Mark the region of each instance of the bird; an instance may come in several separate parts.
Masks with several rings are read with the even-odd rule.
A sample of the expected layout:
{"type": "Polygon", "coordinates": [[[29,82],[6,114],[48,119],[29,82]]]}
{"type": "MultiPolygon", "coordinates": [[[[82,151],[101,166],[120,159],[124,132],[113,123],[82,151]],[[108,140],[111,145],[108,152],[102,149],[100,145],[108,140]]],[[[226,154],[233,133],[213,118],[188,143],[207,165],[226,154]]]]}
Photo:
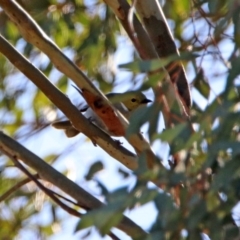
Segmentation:
{"type": "MultiPolygon", "coordinates": [[[[128,119],[129,119],[132,112],[139,108],[143,106],[145,106],[152,101],[147,98],[142,92],[130,91],[129,92],[123,93],[110,93],[106,94],[106,96],[116,109],[117,109],[128,119]]],[[[108,131],[108,129],[104,123],[88,105],[84,105],[79,111],[84,112],[84,116],[97,126],[107,133],[108,135],[113,136],[115,135],[113,133],[108,131]]],[[[52,127],[56,128],[57,129],[64,130],[65,134],[68,138],[70,138],[74,137],[80,133],[77,129],[74,128],[69,120],[64,120],[66,121],[57,121],[53,123],[52,122],[52,127]]],[[[81,90],[74,86],[73,87],[81,94],[81,90]]]]}

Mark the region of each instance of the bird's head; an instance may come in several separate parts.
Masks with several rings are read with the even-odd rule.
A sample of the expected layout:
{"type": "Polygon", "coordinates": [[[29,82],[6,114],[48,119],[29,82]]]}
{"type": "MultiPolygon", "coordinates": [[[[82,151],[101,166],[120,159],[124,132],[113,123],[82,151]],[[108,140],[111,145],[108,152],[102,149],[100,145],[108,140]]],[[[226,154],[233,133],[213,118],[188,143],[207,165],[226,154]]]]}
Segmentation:
{"type": "Polygon", "coordinates": [[[151,100],[147,99],[147,97],[141,92],[130,92],[127,96],[122,102],[128,110],[128,111],[132,111],[135,110],[140,107],[145,105],[150,102],[152,102],[151,100]]]}

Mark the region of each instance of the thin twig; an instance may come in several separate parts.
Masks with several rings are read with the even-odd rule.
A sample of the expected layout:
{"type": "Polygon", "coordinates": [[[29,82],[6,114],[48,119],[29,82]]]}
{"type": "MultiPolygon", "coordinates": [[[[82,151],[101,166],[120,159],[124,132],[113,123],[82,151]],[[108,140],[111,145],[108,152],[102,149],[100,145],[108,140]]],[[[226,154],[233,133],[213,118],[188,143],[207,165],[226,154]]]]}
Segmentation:
{"type": "Polygon", "coordinates": [[[12,156],[6,152],[4,152],[14,163],[19,169],[27,175],[29,179],[35,183],[43,192],[47,195],[57,204],[63,209],[70,214],[76,216],[76,217],[80,217],[83,215],[74,209],[68,206],[58,199],[52,192],[53,191],[49,191],[49,189],[45,187],[42,183],[37,180],[34,175],[29,172],[19,161],[16,156],[12,156]]]}
{"type": "MultiPolygon", "coordinates": [[[[3,194],[0,197],[0,202],[4,201],[5,200],[12,194],[18,190],[20,188],[26,184],[32,181],[30,180],[32,179],[26,178],[22,180],[16,184],[8,190],[3,194]]],[[[33,175],[36,179],[40,177],[38,176],[40,175],[37,174],[33,175]]]]}
{"type": "MultiPolygon", "coordinates": [[[[85,209],[96,209],[105,205],[85,190],[54,169],[54,168],[30,151],[14,140],[0,131],[0,151],[5,152],[21,160],[30,167],[37,171],[41,178],[51,183],[55,186],[59,188],[78,202],[85,209]]],[[[133,238],[141,237],[143,239],[147,238],[148,234],[139,226],[131,220],[124,215],[122,220],[116,227],[123,231],[129,235],[133,238]]]]}
{"type": "MultiPolygon", "coordinates": [[[[80,205],[62,196],[47,188],[39,181],[36,179],[40,177],[39,176],[38,174],[31,174],[19,161],[16,156],[12,156],[6,152],[4,152],[14,163],[19,169],[27,175],[29,179],[24,179],[24,181],[22,181],[22,185],[28,183],[26,182],[32,181],[47,195],[59,206],[67,212],[72,215],[77,217],[81,217],[83,214],[80,213],[74,209],[68,206],[57,198],[55,195],[59,196],[65,200],[70,202],[74,204],[75,205],[80,205]]],[[[113,239],[115,240],[119,240],[119,239],[114,233],[110,232],[108,235],[113,239]]],[[[12,192],[9,194],[10,195],[12,192]]]]}

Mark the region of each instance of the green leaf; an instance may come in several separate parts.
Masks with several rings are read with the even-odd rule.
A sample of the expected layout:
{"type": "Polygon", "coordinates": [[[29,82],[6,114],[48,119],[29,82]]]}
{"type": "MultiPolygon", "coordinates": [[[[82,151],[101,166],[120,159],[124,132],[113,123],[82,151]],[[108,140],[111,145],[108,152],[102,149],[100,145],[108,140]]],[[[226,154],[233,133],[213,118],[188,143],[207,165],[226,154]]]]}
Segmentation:
{"type": "Polygon", "coordinates": [[[239,175],[240,171],[239,160],[237,159],[233,159],[235,160],[231,160],[225,164],[223,168],[219,169],[219,171],[215,175],[213,179],[212,188],[212,189],[216,190],[220,190],[218,189],[225,186],[228,186],[233,179],[237,176],[236,174],[238,173],[239,175]]]}
{"type": "Polygon", "coordinates": [[[204,217],[205,217],[207,213],[207,209],[206,202],[202,200],[199,202],[193,207],[191,212],[187,219],[187,226],[189,229],[193,229],[197,228],[200,223],[204,217]]]}
{"type": "Polygon", "coordinates": [[[203,70],[201,72],[200,70],[196,77],[193,83],[194,83],[194,87],[207,99],[209,98],[210,91],[210,87],[208,83],[205,79],[204,77],[203,70]]]}
{"type": "Polygon", "coordinates": [[[160,114],[160,110],[155,104],[149,107],[141,107],[131,113],[131,115],[129,119],[130,124],[127,130],[126,135],[127,137],[134,133],[137,133],[142,125],[148,121],[152,122],[154,119],[158,118],[159,112],[160,114]]]}
{"type": "Polygon", "coordinates": [[[171,62],[174,61],[187,60],[198,57],[199,56],[198,54],[194,54],[189,52],[184,52],[186,53],[181,53],[181,56],[173,55],[170,56],[165,58],[150,60],[144,60],[146,61],[140,60],[135,60],[135,61],[124,64],[120,64],[119,67],[120,68],[126,69],[131,71],[135,73],[137,73],[141,72],[146,73],[151,71],[155,71],[157,70],[161,71],[161,68],[165,67],[167,65],[171,62]]]}
{"type": "Polygon", "coordinates": [[[160,134],[156,134],[154,137],[154,139],[158,139],[158,138],[162,140],[163,141],[170,143],[172,143],[174,139],[176,139],[180,134],[180,133],[186,129],[187,125],[186,123],[183,123],[179,124],[173,128],[165,130],[161,133],[160,134]]]}
{"type": "Polygon", "coordinates": [[[98,162],[93,163],[90,168],[88,172],[85,176],[85,179],[89,181],[90,180],[91,180],[96,173],[104,169],[104,166],[102,162],[100,161],[96,161],[98,162]]]}
{"type": "Polygon", "coordinates": [[[223,93],[228,95],[233,85],[233,83],[237,76],[239,76],[240,72],[239,66],[240,64],[240,57],[236,57],[238,58],[233,58],[231,64],[231,70],[230,68],[229,73],[227,78],[227,82],[225,92],[226,93],[223,93]]]}
{"type": "Polygon", "coordinates": [[[82,229],[84,229],[93,226],[97,227],[100,232],[103,236],[107,234],[108,234],[112,227],[116,226],[121,220],[122,220],[123,216],[121,208],[119,210],[119,203],[115,203],[107,206],[105,206],[99,209],[93,210],[89,212],[84,216],[82,218],[77,225],[75,231],[76,232],[82,229]]]}
{"type": "Polygon", "coordinates": [[[159,70],[163,67],[167,65],[171,61],[170,59],[166,60],[154,59],[156,60],[150,60],[144,61],[140,60],[136,60],[133,62],[131,62],[124,64],[119,65],[119,68],[121,68],[129,70],[135,73],[142,72],[146,73],[146,72],[159,70]]]}

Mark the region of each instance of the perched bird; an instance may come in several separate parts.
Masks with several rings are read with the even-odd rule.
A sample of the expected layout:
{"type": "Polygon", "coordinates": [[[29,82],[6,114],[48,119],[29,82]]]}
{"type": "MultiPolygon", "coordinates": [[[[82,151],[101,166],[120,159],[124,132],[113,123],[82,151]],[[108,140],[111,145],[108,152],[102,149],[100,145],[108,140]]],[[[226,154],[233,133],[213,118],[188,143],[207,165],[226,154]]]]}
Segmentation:
{"type": "MultiPolygon", "coordinates": [[[[110,93],[106,94],[107,97],[111,102],[114,106],[116,108],[128,119],[133,111],[143,106],[152,101],[146,98],[146,97],[142,92],[138,92],[130,91],[131,92],[123,93],[110,93]]],[[[79,111],[84,112],[84,116],[89,119],[89,120],[108,134],[112,136],[114,136],[115,135],[108,131],[108,129],[104,123],[89,106],[86,105],[79,111]]],[[[52,123],[52,126],[57,129],[61,129],[65,131],[66,136],[70,138],[75,136],[80,133],[77,129],[74,128],[69,120],[65,120],[67,121],[59,121],[52,123]]],[[[73,87],[81,94],[80,90],[74,86],[73,87]]]]}

